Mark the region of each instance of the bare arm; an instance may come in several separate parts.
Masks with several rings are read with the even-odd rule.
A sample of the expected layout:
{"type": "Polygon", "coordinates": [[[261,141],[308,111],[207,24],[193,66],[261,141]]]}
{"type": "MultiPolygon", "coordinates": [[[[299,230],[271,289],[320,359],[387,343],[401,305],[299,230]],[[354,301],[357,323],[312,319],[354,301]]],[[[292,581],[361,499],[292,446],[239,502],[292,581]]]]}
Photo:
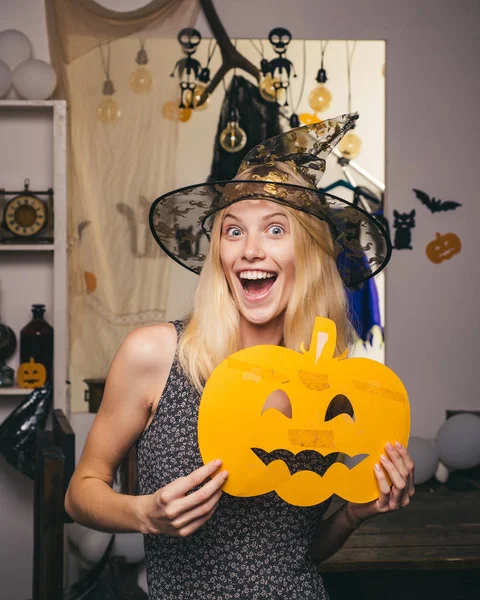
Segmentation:
{"type": "Polygon", "coordinates": [[[378,465],[374,468],[380,492],[379,499],[365,504],[346,503],[338,510],[319,524],[311,548],[311,553],[315,563],[320,563],[326,560],[341,548],[353,531],[359,527],[362,522],[379,514],[406,507],[414,493],[414,466],[406,447],[386,445],[386,459],[381,461],[383,469],[378,465]],[[389,476],[393,486],[388,485],[385,473],[389,476]]]}
{"type": "Polygon", "coordinates": [[[216,508],[226,476],[222,473],[215,474],[220,465],[215,463],[203,466],[186,477],[178,479],[151,495],[139,496],[129,496],[112,490],[114,476],[121,461],[128,453],[150,420],[164,387],[172,364],[176,346],[176,333],[172,325],[163,324],[153,327],[141,328],[129,334],[119,349],[110,368],[101,405],[86,441],[82,455],[67,491],[65,506],[67,511],[75,521],[94,529],[112,532],[125,532],[160,533],[183,536],[192,533],[208,519],[216,508]],[[207,480],[204,486],[194,493],[186,495],[190,489],[207,480]]]}

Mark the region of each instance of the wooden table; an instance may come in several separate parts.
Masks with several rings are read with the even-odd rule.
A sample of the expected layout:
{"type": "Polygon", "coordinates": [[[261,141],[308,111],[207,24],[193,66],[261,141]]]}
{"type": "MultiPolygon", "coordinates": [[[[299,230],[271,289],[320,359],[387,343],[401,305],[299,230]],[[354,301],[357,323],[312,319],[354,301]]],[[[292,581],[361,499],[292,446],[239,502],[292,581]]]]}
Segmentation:
{"type": "Polygon", "coordinates": [[[374,600],[378,598],[415,600],[420,599],[451,600],[480,599],[480,491],[467,492],[451,491],[439,488],[433,491],[417,491],[410,505],[405,509],[379,516],[363,524],[350,538],[341,550],[319,567],[332,599],[374,600]]]}

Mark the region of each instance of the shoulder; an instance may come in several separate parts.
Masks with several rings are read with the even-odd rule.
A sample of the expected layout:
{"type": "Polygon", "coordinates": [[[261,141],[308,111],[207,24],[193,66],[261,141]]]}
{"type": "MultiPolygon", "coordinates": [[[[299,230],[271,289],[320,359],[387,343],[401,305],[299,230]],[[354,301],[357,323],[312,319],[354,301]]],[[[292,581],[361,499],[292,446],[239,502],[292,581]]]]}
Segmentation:
{"type": "Polygon", "coordinates": [[[177,344],[177,332],[175,326],[171,323],[162,323],[151,326],[142,327],[134,330],[127,335],[121,345],[114,360],[122,362],[128,362],[131,367],[140,375],[145,374],[148,372],[168,369],[169,370],[173,361],[177,344]]]}

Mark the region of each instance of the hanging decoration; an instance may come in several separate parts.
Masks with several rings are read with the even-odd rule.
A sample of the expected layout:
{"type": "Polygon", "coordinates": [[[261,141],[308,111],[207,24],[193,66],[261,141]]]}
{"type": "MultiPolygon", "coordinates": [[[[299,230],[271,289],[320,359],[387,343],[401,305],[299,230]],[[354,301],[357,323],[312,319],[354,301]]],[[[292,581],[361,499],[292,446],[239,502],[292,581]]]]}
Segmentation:
{"type": "Polygon", "coordinates": [[[296,105],[294,108],[292,86],[289,87],[290,94],[292,107],[292,113],[289,119],[289,124],[291,128],[295,128],[300,126],[301,120],[298,114],[298,109],[302,99],[304,91],[306,75],[306,40],[303,40],[303,58],[302,79],[300,91],[296,105]]]}
{"type": "Polygon", "coordinates": [[[234,75],[229,93],[229,114],[226,128],[220,133],[219,142],[222,148],[226,151],[232,153],[238,152],[244,148],[247,142],[247,136],[245,131],[239,126],[239,113],[235,101],[237,81],[235,73],[234,75]]]}
{"type": "Polygon", "coordinates": [[[288,107],[288,96],[287,91],[290,85],[291,72],[293,71],[293,77],[296,77],[295,69],[293,63],[286,58],[287,49],[292,37],[291,32],[284,28],[279,27],[271,30],[269,34],[269,40],[278,56],[269,62],[269,71],[275,95],[275,101],[280,103],[282,93],[284,93],[284,98],[283,105],[288,107]]]}
{"type": "MultiPolygon", "coordinates": [[[[259,91],[262,98],[266,101],[272,103],[277,103],[277,91],[274,85],[280,81],[276,78],[273,78],[269,61],[265,58],[264,51],[263,41],[259,38],[260,50],[251,39],[251,43],[260,55],[261,57],[260,66],[260,70],[262,74],[262,78],[259,85],[259,91]]],[[[283,94],[280,90],[281,98],[283,101],[283,94]]]]}
{"type": "MultiPolygon", "coordinates": [[[[339,144],[338,149],[343,156],[345,158],[349,160],[356,158],[360,153],[362,141],[360,137],[354,132],[352,128],[344,137],[339,144]]],[[[351,66],[356,47],[356,40],[352,44],[351,50],[349,41],[346,41],[347,69],[348,99],[348,111],[351,112],[351,66]]]]}
{"type": "Polygon", "coordinates": [[[206,87],[206,82],[199,80],[200,75],[208,81],[209,77],[209,70],[203,70],[199,61],[193,57],[201,41],[202,37],[199,31],[193,28],[184,28],[178,34],[177,38],[182,48],[185,58],[181,59],[176,63],[170,77],[174,77],[176,71],[179,78],[180,96],[179,109],[187,108],[195,110],[203,110],[208,106],[209,100],[209,96],[205,96],[206,87]]]}
{"type": "Polygon", "coordinates": [[[436,237],[426,247],[426,254],[430,261],[435,264],[439,264],[450,259],[461,251],[461,242],[459,237],[454,233],[449,233],[441,235],[440,233],[436,233],[436,237]]]}
{"type": "Polygon", "coordinates": [[[395,229],[394,245],[393,247],[398,250],[405,249],[413,249],[411,244],[412,240],[411,235],[411,231],[415,226],[415,209],[408,213],[400,213],[395,210],[393,211],[394,217],[394,222],[393,226],[395,229]]]}
{"type": "Polygon", "coordinates": [[[129,81],[130,86],[133,92],[137,94],[145,94],[151,91],[153,84],[153,77],[150,71],[146,66],[148,63],[148,56],[145,47],[145,40],[140,40],[140,48],[136,56],[135,62],[139,65],[131,75],[129,81]]]}
{"type": "Polygon", "coordinates": [[[429,195],[422,191],[417,189],[413,189],[418,200],[429,209],[432,213],[444,211],[454,210],[458,207],[463,205],[459,203],[452,201],[443,201],[434,197],[430,197],[429,195]]]}
{"type": "Polygon", "coordinates": [[[103,84],[102,93],[105,97],[97,108],[97,116],[99,120],[105,124],[112,124],[118,121],[121,115],[121,110],[119,105],[113,97],[115,93],[115,88],[113,82],[110,77],[111,49],[110,43],[108,43],[106,56],[102,43],[99,47],[101,57],[103,72],[104,70],[105,80],[103,84]]]}
{"type": "Polygon", "coordinates": [[[312,90],[309,96],[308,101],[311,108],[316,112],[325,112],[329,107],[332,99],[332,95],[328,88],[324,85],[327,80],[327,74],[324,68],[324,57],[326,49],[328,45],[328,40],[326,41],[321,41],[321,65],[316,78],[319,85],[312,90]]]}

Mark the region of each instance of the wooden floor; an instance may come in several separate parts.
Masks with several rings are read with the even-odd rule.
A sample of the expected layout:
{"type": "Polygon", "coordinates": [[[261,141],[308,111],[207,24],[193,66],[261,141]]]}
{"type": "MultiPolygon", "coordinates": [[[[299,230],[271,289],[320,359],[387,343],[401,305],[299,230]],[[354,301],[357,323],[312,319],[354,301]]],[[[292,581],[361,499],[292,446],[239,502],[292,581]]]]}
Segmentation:
{"type": "Polygon", "coordinates": [[[355,532],[340,551],[319,567],[332,600],[447,600],[480,600],[480,491],[467,492],[451,491],[439,488],[433,491],[417,491],[409,508],[379,516],[366,523],[355,532]]]}

